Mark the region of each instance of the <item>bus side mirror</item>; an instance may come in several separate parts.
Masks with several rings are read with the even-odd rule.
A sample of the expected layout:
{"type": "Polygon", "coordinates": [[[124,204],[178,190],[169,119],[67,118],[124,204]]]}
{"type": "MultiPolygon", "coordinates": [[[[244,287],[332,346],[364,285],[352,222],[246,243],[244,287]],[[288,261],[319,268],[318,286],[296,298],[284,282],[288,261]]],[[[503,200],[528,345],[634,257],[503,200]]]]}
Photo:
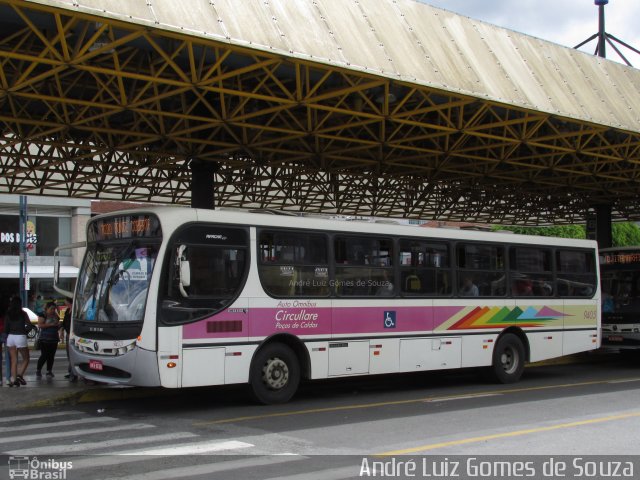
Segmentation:
{"type": "Polygon", "coordinates": [[[186,257],[184,253],[187,247],[185,245],[181,245],[178,250],[178,258],[179,280],[179,289],[182,296],[186,298],[190,295],[183,289],[190,286],[190,281],[191,277],[190,270],[190,264],[186,257]]]}

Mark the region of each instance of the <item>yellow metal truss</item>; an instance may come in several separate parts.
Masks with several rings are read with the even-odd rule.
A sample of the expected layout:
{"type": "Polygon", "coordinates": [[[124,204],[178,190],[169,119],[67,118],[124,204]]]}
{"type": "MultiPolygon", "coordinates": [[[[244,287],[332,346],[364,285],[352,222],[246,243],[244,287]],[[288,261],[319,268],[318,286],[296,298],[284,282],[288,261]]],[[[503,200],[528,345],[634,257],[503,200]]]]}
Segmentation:
{"type": "Polygon", "coordinates": [[[190,159],[216,163],[215,188],[216,205],[284,209],[297,211],[536,224],[582,221],[592,205],[612,205],[615,218],[640,219],[640,134],[624,131],[354,71],[120,21],[93,18],[81,13],[15,0],[0,0],[0,12],[5,21],[0,37],[0,192],[190,204],[190,159]]]}

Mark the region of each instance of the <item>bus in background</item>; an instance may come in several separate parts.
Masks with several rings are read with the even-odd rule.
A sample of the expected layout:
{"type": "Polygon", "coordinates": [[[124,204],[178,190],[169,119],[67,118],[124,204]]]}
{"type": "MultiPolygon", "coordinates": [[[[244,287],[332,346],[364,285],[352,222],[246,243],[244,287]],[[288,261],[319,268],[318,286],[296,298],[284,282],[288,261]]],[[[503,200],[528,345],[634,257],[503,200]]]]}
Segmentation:
{"type": "Polygon", "coordinates": [[[619,248],[600,249],[601,284],[602,290],[602,347],[609,349],[618,349],[623,353],[634,355],[640,352],[640,247],[623,247],[619,248]]]}
{"type": "Polygon", "coordinates": [[[89,379],[112,384],[176,388],[247,383],[258,401],[266,404],[286,402],[294,395],[301,380],[475,367],[484,367],[501,383],[517,382],[526,363],[596,349],[600,346],[600,294],[596,242],[396,225],[344,222],[308,217],[288,217],[239,212],[163,207],[122,212],[94,217],[87,225],[87,247],[76,286],[72,312],[71,361],[77,374],[89,379]]]}

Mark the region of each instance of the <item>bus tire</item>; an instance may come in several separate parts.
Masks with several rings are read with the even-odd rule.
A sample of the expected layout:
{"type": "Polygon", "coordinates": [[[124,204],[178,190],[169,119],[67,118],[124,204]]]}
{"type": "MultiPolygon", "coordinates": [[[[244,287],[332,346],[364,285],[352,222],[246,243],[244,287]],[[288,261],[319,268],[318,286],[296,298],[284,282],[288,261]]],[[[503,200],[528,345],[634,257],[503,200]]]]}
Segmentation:
{"type": "Polygon", "coordinates": [[[499,338],[494,350],[491,371],[492,376],[495,381],[505,384],[518,382],[523,372],[525,364],[525,350],[522,342],[518,336],[514,334],[508,333],[499,338]]]}
{"type": "Polygon", "coordinates": [[[256,354],[252,362],[249,380],[253,395],[257,401],[263,404],[275,404],[287,402],[296,392],[300,382],[300,366],[297,356],[290,347],[281,343],[271,343],[260,349],[256,354]]]}

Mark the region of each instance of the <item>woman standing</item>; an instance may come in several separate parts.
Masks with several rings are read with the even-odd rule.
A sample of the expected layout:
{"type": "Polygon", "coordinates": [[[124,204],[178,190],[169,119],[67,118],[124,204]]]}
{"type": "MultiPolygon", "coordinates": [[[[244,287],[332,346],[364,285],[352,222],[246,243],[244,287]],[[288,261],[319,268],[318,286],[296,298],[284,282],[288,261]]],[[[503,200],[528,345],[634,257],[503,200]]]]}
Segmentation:
{"type": "MultiPolygon", "coordinates": [[[[7,335],[5,332],[5,321],[4,321],[6,309],[5,307],[4,297],[0,295],[0,360],[0,384],[2,384],[2,359],[4,353],[8,354],[8,350],[6,346],[6,339],[7,335]]],[[[8,367],[8,374],[5,379],[7,381],[7,385],[9,385],[10,369],[10,365],[8,364],[5,366],[8,367]]]]}
{"type": "Polygon", "coordinates": [[[40,338],[41,354],[37,363],[36,377],[42,377],[41,370],[45,363],[47,364],[47,377],[54,377],[52,370],[59,339],[59,334],[60,320],[57,310],[57,306],[55,302],[49,302],[44,306],[45,317],[39,319],[38,326],[40,329],[40,338]]]}
{"type": "Polygon", "coordinates": [[[7,335],[7,340],[6,345],[9,350],[10,356],[11,369],[10,386],[14,386],[27,385],[23,377],[29,363],[29,352],[27,342],[27,324],[30,324],[29,318],[22,309],[22,303],[20,297],[14,296],[11,300],[5,318],[5,332],[7,335]],[[20,355],[22,360],[18,366],[18,355],[20,355]]]}
{"type": "Polygon", "coordinates": [[[0,335],[2,342],[3,354],[0,358],[0,363],[2,363],[2,356],[4,359],[4,380],[8,386],[13,386],[10,381],[11,375],[11,368],[10,353],[6,343],[7,339],[7,333],[5,333],[5,321],[6,313],[9,303],[9,297],[5,296],[0,296],[0,335]]]}

